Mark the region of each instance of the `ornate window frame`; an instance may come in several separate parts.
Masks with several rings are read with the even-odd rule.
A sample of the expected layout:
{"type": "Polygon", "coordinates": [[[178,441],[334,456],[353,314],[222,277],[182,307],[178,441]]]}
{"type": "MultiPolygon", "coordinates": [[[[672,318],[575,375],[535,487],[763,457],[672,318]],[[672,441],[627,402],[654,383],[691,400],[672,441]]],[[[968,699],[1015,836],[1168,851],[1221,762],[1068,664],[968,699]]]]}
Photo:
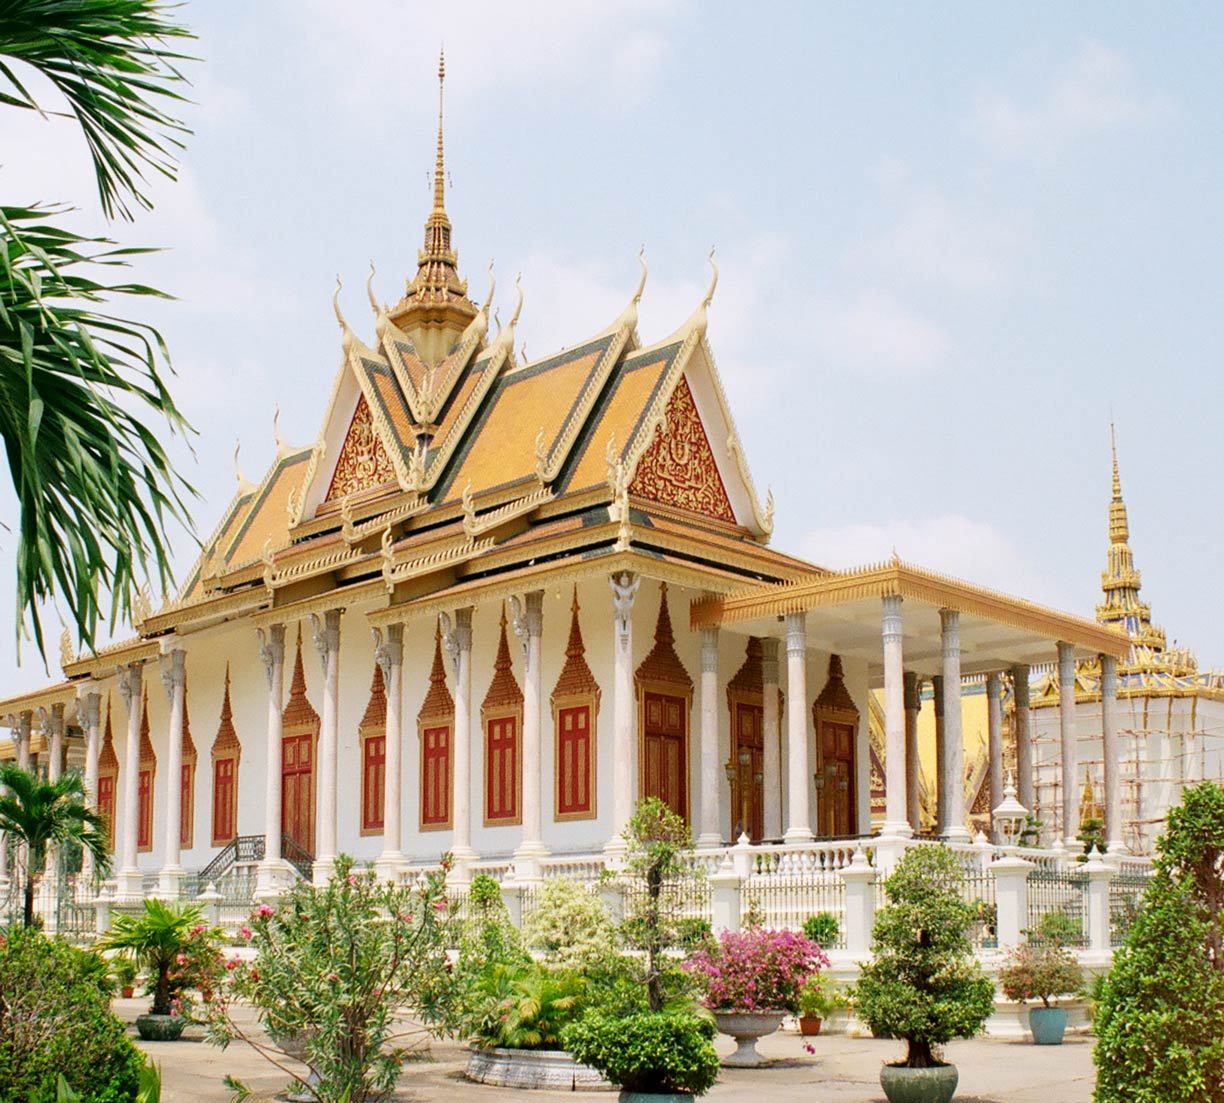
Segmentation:
{"type": "Polygon", "coordinates": [[[481,707],[482,751],[484,774],[482,820],[485,827],[519,826],[522,822],[522,782],[523,696],[522,690],[513,672],[507,636],[507,621],[503,605],[501,617],[499,642],[494,664],[494,673],[481,707]],[[492,750],[490,743],[490,731],[492,724],[513,720],[513,775],[510,779],[510,788],[513,795],[513,807],[511,816],[490,816],[493,791],[492,750]]]}
{"type": "Polygon", "coordinates": [[[597,729],[601,690],[585,658],[585,650],[579,619],[580,608],[575,584],[572,597],[570,634],[566,649],[566,660],[550,698],[554,736],[553,803],[553,822],[565,822],[596,819],[598,815],[598,754],[597,729]],[[562,729],[562,713],[582,708],[587,710],[586,758],[585,769],[587,788],[587,807],[567,812],[562,811],[562,797],[566,783],[565,768],[566,758],[562,750],[566,737],[562,729]]]}
{"type": "Polygon", "coordinates": [[[383,835],[385,831],[386,765],[386,714],[387,706],[384,680],[381,667],[375,662],[370,691],[370,698],[358,729],[358,742],[360,771],[359,832],[362,837],[383,835]],[[379,799],[372,818],[367,818],[370,795],[368,791],[370,745],[377,740],[382,740],[382,755],[378,767],[378,774],[381,780],[379,799]]]}
{"type": "Polygon", "coordinates": [[[101,749],[99,754],[97,790],[95,796],[98,810],[105,815],[107,823],[108,848],[113,851],[115,847],[116,837],[116,820],[119,771],[120,767],[114,745],[109,694],[107,700],[107,715],[101,749]],[[102,803],[103,781],[109,781],[109,808],[104,808],[102,803]]]}
{"type": "Polygon", "coordinates": [[[319,765],[318,760],[318,748],[321,726],[320,717],[307,698],[302,658],[301,635],[299,630],[290,698],[282,713],[282,739],[281,772],[282,799],[281,828],[283,835],[285,808],[283,798],[284,774],[284,745],[286,740],[310,736],[311,762],[309,798],[309,841],[294,840],[313,856],[318,839],[317,806],[319,765]]]}
{"type": "Polygon", "coordinates": [[[443,660],[440,628],[436,628],[434,657],[430,675],[430,685],[417,717],[418,749],[418,831],[432,832],[453,830],[454,803],[453,797],[454,701],[446,685],[445,665],[443,660]],[[445,817],[440,819],[425,819],[429,808],[427,764],[429,756],[427,749],[428,733],[445,730],[446,750],[440,757],[446,764],[446,780],[440,791],[445,802],[445,817]]]}
{"type": "Polygon", "coordinates": [[[212,847],[226,846],[238,836],[239,784],[239,771],[242,747],[233,724],[230,690],[230,671],[227,663],[225,679],[225,687],[219,724],[210,752],[211,777],[212,787],[211,791],[209,835],[212,847]],[[223,761],[232,761],[233,777],[230,801],[230,818],[234,832],[228,836],[218,833],[220,807],[217,783],[217,765],[223,761]]]}
{"type": "MultiPolygon", "coordinates": [[[[151,853],[153,848],[155,813],[155,789],[157,766],[157,758],[151,740],[147,695],[143,699],[143,709],[140,729],[137,825],[137,853],[151,853]]],[[[181,779],[171,779],[171,784],[181,784],[181,779]]]]}

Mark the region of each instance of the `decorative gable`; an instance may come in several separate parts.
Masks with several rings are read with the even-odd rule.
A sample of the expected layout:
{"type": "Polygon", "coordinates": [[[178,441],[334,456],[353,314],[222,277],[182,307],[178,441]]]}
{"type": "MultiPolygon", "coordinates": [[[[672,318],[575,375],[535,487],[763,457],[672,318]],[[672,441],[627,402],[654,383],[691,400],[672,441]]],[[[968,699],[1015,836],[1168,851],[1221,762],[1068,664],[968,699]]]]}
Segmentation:
{"type": "Polygon", "coordinates": [[[227,663],[225,672],[224,693],[218,730],[211,747],[211,756],[214,760],[227,755],[241,755],[241,744],[235,729],[232,711],[229,664],[227,663]]]}
{"type": "Polygon", "coordinates": [[[508,644],[506,614],[503,606],[500,623],[500,636],[494,664],[494,675],[482,704],[482,714],[486,715],[503,710],[522,709],[523,694],[513,672],[510,652],[508,644]]]}
{"type": "Polygon", "coordinates": [[[733,524],[736,519],[687,380],[681,376],[667,404],[665,417],[658,434],[641,457],[629,489],[630,494],[733,524]]]}
{"type": "Polygon", "coordinates": [[[435,648],[428,691],[418,715],[418,723],[440,720],[450,721],[454,711],[454,702],[446,684],[445,669],[442,652],[442,640],[440,628],[435,629],[435,648]]]}
{"type": "Polygon", "coordinates": [[[660,583],[660,604],[654,637],[654,645],[635,673],[636,681],[640,684],[649,682],[676,685],[691,693],[693,682],[675,650],[674,643],[674,633],[669,611],[666,583],[660,583]]]}
{"type": "Polygon", "coordinates": [[[396,473],[391,459],[375,431],[372,414],[366,399],[363,394],[358,400],[325,500],[330,501],[396,482],[396,473]]]}
{"type": "Polygon", "coordinates": [[[384,679],[381,666],[375,663],[367,706],[359,725],[359,731],[381,733],[385,731],[387,708],[384,679]]]}
{"type": "Polygon", "coordinates": [[[115,749],[112,723],[110,699],[108,694],[107,705],[107,715],[98,766],[100,773],[118,774],[119,763],[115,749]]]}

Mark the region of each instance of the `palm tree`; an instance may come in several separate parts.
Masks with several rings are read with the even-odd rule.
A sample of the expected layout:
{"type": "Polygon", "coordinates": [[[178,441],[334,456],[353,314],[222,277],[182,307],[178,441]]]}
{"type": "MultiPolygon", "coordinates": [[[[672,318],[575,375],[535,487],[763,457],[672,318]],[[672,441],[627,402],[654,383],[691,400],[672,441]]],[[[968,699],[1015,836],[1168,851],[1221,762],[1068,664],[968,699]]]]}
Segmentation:
{"type": "MultiPolygon", "coordinates": [[[[151,1015],[171,1015],[171,975],[178,963],[177,959],[186,949],[192,937],[192,930],[203,923],[200,907],[189,904],[172,906],[151,897],[145,901],[145,913],[139,916],[123,913],[114,916],[110,931],[98,942],[98,949],[113,950],[132,955],[143,966],[156,975],[151,1015]]],[[[208,931],[209,937],[219,936],[220,931],[208,931]]]]}
{"type": "Polygon", "coordinates": [[[23,922],[28,929],[34,922],[34,872],[43,866],[49,849],[76,842],[93,855],[96,869],[104,872],[111,863],[104,818],[86,805],[86,793],[83,781],[76,774],[66,774],[53,782],[48,782],[12,763],[0,767],[0,786],[7,786],[8,793],[0,796],[0,838],[25,845],[27,851],[23,922]]]}
{"type": "MultiPolygon", "coordinates": [[[[40,652],[45,653],[39,606],[57,595],[67,606],[80,641],[92,647],[103,602],[111,605],[110,624],[129,617],[138,581],[154,570],[163,589],[172,581],[163,524],[174,517],[190,528],[182,498],[191,489],[174,472],[156,429],[141,419],[151,412],[173,432],[190,430],[166,388],[167,350],[157,330],[97,308],[115,296],[161,296],[153,287],[106,278],[104,271],[145,250],[120,248],[110,239],[83,237],[56,225],[63,206],[35,203],[0,207],[0,436],[20,508],[16,545],[19,637],[28,620],[40,652]]],[[[108,217],[132,217],[132,206],[150,208],[145,172],[174,177],[184,127],[160,105],[180,101],[178,63],[185,59],[166,44],[191,33],[170,19],[159,0],[0,0],[0,105],[45,112],[24,84],[25,70],[42,74],[62,95],[83,133],[93,160],[102,207],[108,217]]]]}

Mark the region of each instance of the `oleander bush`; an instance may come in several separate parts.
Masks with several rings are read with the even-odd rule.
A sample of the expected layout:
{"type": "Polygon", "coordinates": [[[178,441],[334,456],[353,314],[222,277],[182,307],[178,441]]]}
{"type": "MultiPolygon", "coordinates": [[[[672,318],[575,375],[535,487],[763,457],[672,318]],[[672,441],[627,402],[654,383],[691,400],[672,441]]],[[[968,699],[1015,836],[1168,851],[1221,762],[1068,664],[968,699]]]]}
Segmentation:
{"type": "Polygon", "coordinates": [[[1124,944],[1115,952],[1114,965],[1101,985],[1095,1018],[1096,1103],[1221,1103],[1224,1099],[1224,789],[1207,781],[1184,792],[1182,804],[1170,810],[1165,833],[1158,839],[1155,872],[1124,944]]]}
{"type": "Polygon", "coordinates": [[[600,898],[581,884],[569,878],[559,877],[546,880],[539,888],[535,905],[524,920],[522,936],[524,945],[546,963],[561,968],[580,969],[606,956],[613,947],[615,935],[611,916],[600,898]]]}
{"type": "Polygon", "coordinates": [[[565,1046],[576,1060],[598,1070],[609,1080],[628,1091],[663,1093],[686,1092],[701,1096],[712,1087],[718,1075],[719,1060],[712,1043],[717,1028],[709,1017],[690,1012],[644,1011],[622,1016],[591,1012],[565,1030],[563,1037],[565,1046]]]}
{"type": "Polygon", "coordinates": [[[60,1075],[79,1090],[81,1103],[131,1103],[138,1090],[145,1060],[129,1038],[124,1024],[109,1008],[113,985],[106,962],[98,955],[46,937],[37,931],[11,928],[0,933],[0,1103],[55,1103],[60,1075]]]}

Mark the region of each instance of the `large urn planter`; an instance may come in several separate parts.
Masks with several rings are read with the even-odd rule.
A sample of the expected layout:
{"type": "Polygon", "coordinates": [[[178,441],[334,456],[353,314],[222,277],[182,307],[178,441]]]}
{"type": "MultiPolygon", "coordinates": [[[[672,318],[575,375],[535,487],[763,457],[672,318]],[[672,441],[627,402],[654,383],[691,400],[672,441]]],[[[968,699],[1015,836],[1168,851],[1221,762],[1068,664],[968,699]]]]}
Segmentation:
{"type": "Polygon", "coordinates": [[[756,1044],[759,1039],[776,1032],[785,1016],[785,1012],[747,1012],[714,1010],[713,1014],[719,1031],[732,1037],[737,1043],[737,1050],[720,1061],[722,1067],[737,1068],[756,1068],[768,1066],[771,1062],[757,1053],[756,1044]]]}
{"type": "Polygon", "coordinates": [[[1058,1045],[1062,1044],[1066,1028],[1066,1010],[1061,1007],[1034,1006],[1029,1013],[1029,1023],[1034,1043],[1038,1045],[1058,1045]]]}
{"type": "Polygon", "coordinates": [[[466,1078],[475,1082],[494,1086],[562,1091],[613,1091],[616,1087],[593,1068],[576,1062],[568,1052],[561,1050],[535,1050],[489,1047],[472,1049],[465,1070],[466,1078]]]}
{"type": "Polygon", "coordinates": [[[147,1041],[173,1041],[179,1039],[186,1025],[186,1020],[181,1016],[149,1013],[137,1016],[136,1025],[140,1038],[147,1041]]]}
{"type": "Polygon", "coordinates": [[[889,1103],[948,1103],[953,1098],[958,1082],[958,1071],[954,1065],[947,1064],[925,1068],[912,1068],[902,1065],[886,1065],[881,1069],[880,1082],[889,1103]]]}

